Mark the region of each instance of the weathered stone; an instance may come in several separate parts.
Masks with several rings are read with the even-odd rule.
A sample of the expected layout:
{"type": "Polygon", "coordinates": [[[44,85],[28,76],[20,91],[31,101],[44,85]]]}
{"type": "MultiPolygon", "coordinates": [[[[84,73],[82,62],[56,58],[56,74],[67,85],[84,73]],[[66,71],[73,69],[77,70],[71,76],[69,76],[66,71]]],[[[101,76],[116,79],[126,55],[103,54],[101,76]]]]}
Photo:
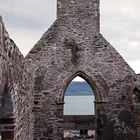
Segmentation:
{"type": "Polygon", "coordinates": [[[13,140],[63,140],[63,119],[64,97],[66,88],[73,78],[80,76],[86,80],[94,90],[95,97],[96,127],[96,140],[140,140],[140,105],[139,101],[140,81],[140,75],[136,75],[134,71],[129,66],[115,49],[104,38],[100,33],[99,14],[99,0],[58,0],[57,11],[57,19],[47,32],[45,32],[43,36],[25,58],[23,56],[20,52],[12,39],[10,39],[0,16],[0,129],[2,137],[2,140],[6,138],[13,140]],[[7,133],[9,129],[12,133],[7,133]]]}
{"type": "Polygon", "coordinates": [[[32,140],[33,138],[33,116],[32,112],[33,98],[33,84],[31,81],[33,80],[32,76],[28,72],[29,68],[26,67],[24,60],[24,58],[15,44],[12,39],[10,39],[2,21],[2,18],[0,18],[0,133],[2,137],[2,140],[32,140]]]}
{"type": "MultiPolygon", "coordinates": [[[[62,121],[58,121],[63,119],[63,104],[58,104],[64,102],[64,98],[65,90],[71,80],[76,76],[80,76],[86,80],[94,90],[96,101],[96,112],[98,112],[96,115],[97,120],[98,120],[96,125],[99,130],[103,129],[105,124],[101,124],[103,120],[101,116],[106,116],[106,120],[109,120],[113,117],[117,117],[121,110],[126,109],[131,110],[133,105],[132,98],[133,90],[135,87],[136,74],[128,65],[115,49],[106,41],[99,31],[100,27],[99,22],[99,0],[72,0],[66,1],[62,0],[58,0],[57,13],[57,19],[48,31],[44,34],[40,40],[30,52],[26,58],[27,61],[30,60],[31,67],[31,72],[33,73],[34,77],[38,77],[39,75],[46,75],[43,81],[43,86],[41,82],[35,82],[34,90],[37,102],[35,102],[35,107],[37,107],[35,113],[35,118],[37,125],[35,123],[35,130],[34,137],[40,139],[41,139],[40,132],[42,135],[50,132],[46,128],[53,127],[53,132],[49,135],[54,139],[60,139],[63,134],[63,126],[62,121]],[[40,50],[34,54],[32,52],[37,48],[40,50]],[[44,71],[44,74],[39,73],[39,68],[41,68],[40,72],[44,71]],[[37,95],[42,95],[41,98],[36,96],[37,95]],[[59,127],[61,131],[57,132],[59,127]]],[[[97,135],[96,139],[99,140],[101,136],[97,135]]]]}

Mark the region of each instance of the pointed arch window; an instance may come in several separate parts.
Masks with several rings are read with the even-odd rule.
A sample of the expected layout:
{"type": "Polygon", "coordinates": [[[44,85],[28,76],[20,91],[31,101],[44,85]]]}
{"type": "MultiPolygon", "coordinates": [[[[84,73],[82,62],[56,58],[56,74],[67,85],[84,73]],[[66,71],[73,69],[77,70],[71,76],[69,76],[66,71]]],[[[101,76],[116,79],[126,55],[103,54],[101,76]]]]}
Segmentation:
{"type": "Polygon", "coordinates": [[[94,105],[94,101],[95,99],[93,90],[87,82],[88,81],[86,81],[82,78],[78,76],[72,80],[68,86],[65,93],[64,102],[65,102],[64,109],[64,115],[94,115],[95,113],[94,105]]]}

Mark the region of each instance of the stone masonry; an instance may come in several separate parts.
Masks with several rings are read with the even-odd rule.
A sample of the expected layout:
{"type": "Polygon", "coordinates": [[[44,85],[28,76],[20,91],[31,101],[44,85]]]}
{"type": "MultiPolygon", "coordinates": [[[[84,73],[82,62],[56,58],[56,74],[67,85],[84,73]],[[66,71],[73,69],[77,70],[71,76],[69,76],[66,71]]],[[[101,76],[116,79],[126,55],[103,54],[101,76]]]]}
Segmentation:
{"type": "Polygon", "coordinates": [[[100,33],[100,14],[99,10],[100,0],[57,0],[57,19],[50,28],[35,45],[28,55],[24,58],[12,40],[10,39],[1,18],[0,21],[0,100],[0,128],[2,140],[63,140],[63,117],[64,99],[65,91],[70,82],[78,75],[87,81],[93,90],[95,95],[96,133],[96,140],[140,140],[140,89],[140,76],[135,74],[135,73],[120,55],[100,33]],[[101,123],[104,118],[106,123],[101,126],[101,123]]]}
{"type": "MultiPolygon", "coordinates": [[[[124,114],[121,111],[125,112],[130,115],[129,119],[134,118],[132,97],[135,87],[137,77],[133,70],[129,66],[119,54],[105,39],[100,33],[99,14],[99,0],[68,0],[58,0],[57,5],[57,19],[47,32],[44,33],[42,37],[33,48],[29,53],[26,58],[27,62],[29,59],[31,67],[31,71],[34,75],[34,91],[35,95],[34,108],[35,121],[34,130],[34,140],[63,140],[63,115],[64,97],[65,91],[68,85],[74,77],[79,76],[85,79],[90,85],[93,88],[96,100],[95,102],[96,110],[96,132],[100,130],[100,126],[97,122],[101,122],[102,116],[106,116],[108,122],[112,120],[122,120],[119,114],[124,114]]],[[[136,134],[136,129],[131,125],[127,126],[127,122],[123,127],[129,127],[132,133],[129,134],[131,135],[130,139],[134,138],[136,134]]],[[[101,134],[96,133],[96,139],[97,140],[101,139],[101,134]]],[[[114,132],[118,129],[113,130],[114,136],[119,134],[114,132]]],[[[125,123],[120,121],[120,124],[125,123]]],[[[120,136],[116,136],[117,139],[120,136]]],[[[119,124],[117,128],[119,128],[119,124]]]]}
{"type": "Polygon", "coordinates": [[[0,129],[2,140],[32,140],[33,126],[33,116],[32,112],[33,98],[33,88],[32,77],[29,72],[29,68],[27,67],[26,66],[23,55],[22,55],[12,39],[10,39],[2,21],[2,19],[0,16],[0,129]]]}

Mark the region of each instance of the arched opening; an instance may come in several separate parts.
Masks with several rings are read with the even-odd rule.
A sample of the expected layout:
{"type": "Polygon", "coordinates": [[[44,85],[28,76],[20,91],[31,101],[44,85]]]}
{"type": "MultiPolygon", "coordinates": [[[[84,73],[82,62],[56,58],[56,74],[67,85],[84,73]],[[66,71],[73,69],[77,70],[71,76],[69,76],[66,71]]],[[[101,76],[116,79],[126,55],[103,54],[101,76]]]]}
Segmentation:
{"type": "Polygon", "coordinates": [[[11,94],[11,89],[10,85],[6,85],[4,88],[4,93],[3,91],[2,97],[0,101],[0,140],[4,140],[8,139],[9,140],[13,140],[14,138],[14,132],[15,126],[14,117],[13,112],[14,114],[13,103],[13,102],[11,94]]]}
{"type": "Polygon", "coordinates": [[[95,115],[94,103],[95,99],[94,92],[93,90],[87,82],[82,78],[78,76],[74,78],[68,86],[65,93],[64,103],[65,101],[64,110],[64,115],[95,115]]]}
{"type": "Polygon", "coordinates": [[[66,139],[70,137],[77,137],[82,138],[87,137],[94,138],[95,136],[95,104],[94,106],[95,99],[94,92],[90,85],[88,84],[86,80],[81,77],[77,76],[69,83],[65,92],[64,103],[65,101],[64,108],[64,139],[66,139]]]}
{"type": "MultiPolygon", "coordinates": [[[[95,131],[94,138],[90,138],[92,139],[99,140],[101,139],[101,135],[100,131],[102,127],[104,122],[103,123],[101,116],[103,115],[101,114],[103,111],[103,107],[104,103],[102,97],[103,94],[99,92],[98,88],[94,82],[93,78],[80,71],[78,72],[70,77],[67,81],[64,94],[63,97],[64,98],[62,102],[64,101],[66,102],[65,96],[67,89],[72,81],[77,77],[79,77],[83,78],[86,83],[87,83],[90,88],[92,93],[91,92],[92,96],[92,104],[89,108],[94,111],[92,112],[91,113],[91,119],[90,117],[88,118],[92,120],[90,121],[92,126],[91,126],[94,133],[95,131]],[[92,124],[93,122],[93,126],[92,124]]],[[[66,128],[66,124],[67,125],[69,126],[69,122],[68,124],[67,121],[72,123],[70,124],[75,126],[73,122],[76,118],[72,116],[71,115],[69,119],[69,113],[67,117],[65,114],[66,112],[67,114],[65,106],[68,103],[65,103],[63,108],[64,121],[63,128],[65,133],[66,131],[65,132],[66,128]]],[[[88,129],[83,129],[81,130],[86,130],[86,131],[82,131],[78,130],[79,131],[79,135],[83,133],[88,134],[88,132],[87,130],[91,130],[87,128],[88,129]]],[[[84,121],[86,122],[86,118],[84,115],[86,115],[86,113],[83,114],[84,117],[83,117],[85,120],[83,120],[84,123],[84,121]]],[[[65,137],[70,134],[68,133],[63,136],[65,137]]],[[[90,135],[85,135],[88,137],[90,137],[90,135]]],[[[91,133],[91,137],[93,136],[91,133]]],[[[81,107],[82,109],[82,104],[81,107]]],[[[88,113],[87,116],[89,115],[88,113]]],[[[82,118],[78,118],[81,119],[82,119],[82,118]]],[[[80,129],[80,126],[79,127],[80,129]]]]}

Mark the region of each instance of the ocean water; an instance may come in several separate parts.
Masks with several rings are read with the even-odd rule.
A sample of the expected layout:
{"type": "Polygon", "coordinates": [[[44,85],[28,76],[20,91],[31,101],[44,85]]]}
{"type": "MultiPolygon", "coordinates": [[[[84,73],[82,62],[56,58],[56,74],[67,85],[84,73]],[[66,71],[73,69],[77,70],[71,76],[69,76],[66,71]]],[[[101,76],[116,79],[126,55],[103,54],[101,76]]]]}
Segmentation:
{"type": "Polygon", "coordinates": [[[94,103],[94,96],[65,96],[64,101],[65,102],[64,107],[64,115],[93,115],[95,114],[94,103]]]}

